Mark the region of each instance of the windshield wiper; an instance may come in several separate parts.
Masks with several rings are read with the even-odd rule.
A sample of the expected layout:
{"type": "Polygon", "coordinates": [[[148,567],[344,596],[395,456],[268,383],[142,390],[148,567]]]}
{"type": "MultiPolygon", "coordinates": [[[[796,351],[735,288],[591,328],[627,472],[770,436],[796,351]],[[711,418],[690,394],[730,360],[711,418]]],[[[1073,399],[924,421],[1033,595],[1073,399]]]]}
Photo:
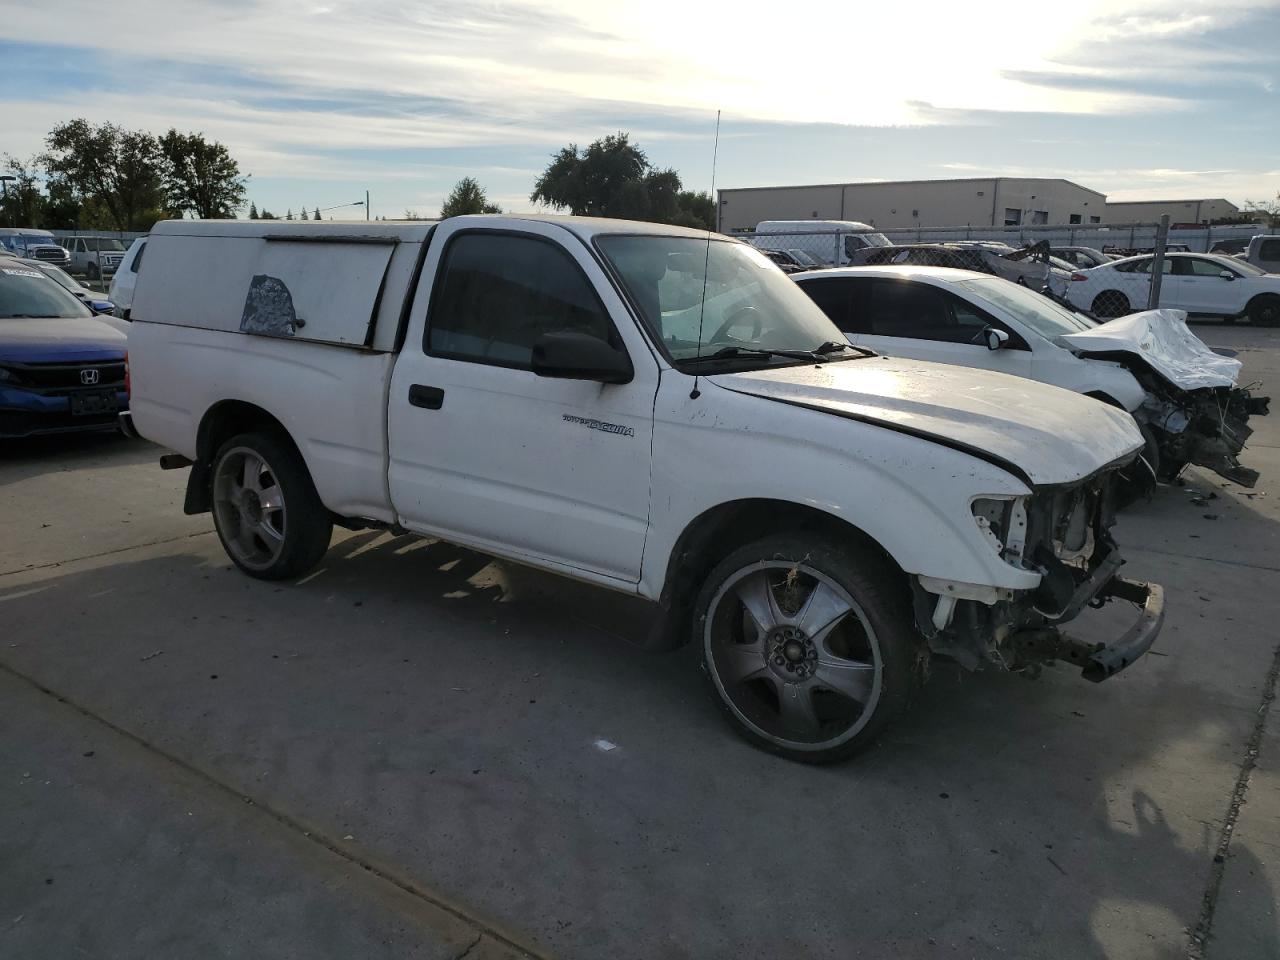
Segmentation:
{"type": "Polygon", "coordinates": [[[831,355],[840,351],[857,349],[865,356],[875,356],[875,352],[828,340],[813,350],[802,350],[730,346],[722,348],[712,353],[685,359],[683,363],[699,363],[745,357],[767,359],[775,357],[822,362],[832,359],[831,355]]]}

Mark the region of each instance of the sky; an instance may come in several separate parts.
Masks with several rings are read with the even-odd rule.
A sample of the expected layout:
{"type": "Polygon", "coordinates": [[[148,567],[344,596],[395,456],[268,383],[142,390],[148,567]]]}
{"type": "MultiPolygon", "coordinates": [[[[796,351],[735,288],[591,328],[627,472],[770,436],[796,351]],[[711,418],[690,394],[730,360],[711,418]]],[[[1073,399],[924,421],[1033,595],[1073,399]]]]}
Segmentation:
{"type": "Polygon", "coordinates": [[[471,175],[508,211],[530,211],[533,182],[559,148],[627,130],[657,167],[675,167],[690,190],[712,187],[717,109],[722,115],[714,184],[719,187],[1004,175],[1064,177],[1105,192],[1111,200],[1224,197],[1235,202],[1274,200],[1280,187],[1280,0],[1074,0],[1070,3],[818,0],[797,4],[695,0],[470,0],[128,0],[123,4],[67,0],[48,5],[0,0],[0,153],[29,157],[54,124],[77,117],[160,133],[174,126],[224,142],[249,176],[249,199],[277,213],[360,201],[368,189],[374,216],[435,215],[452,184],[471,175]]]}

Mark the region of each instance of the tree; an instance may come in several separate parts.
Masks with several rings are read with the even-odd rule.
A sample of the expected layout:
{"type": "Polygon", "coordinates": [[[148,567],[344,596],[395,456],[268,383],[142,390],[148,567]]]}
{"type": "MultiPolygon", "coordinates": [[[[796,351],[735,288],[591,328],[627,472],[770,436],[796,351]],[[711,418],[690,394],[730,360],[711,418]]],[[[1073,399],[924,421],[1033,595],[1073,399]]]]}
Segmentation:
{"type": "Polygon", "coordinates": [[[560,150],[536,182],[530,198],[535,202],[578,215],[612,217],[695,226],[710,229],[714,226],[714,205],[708,195],[683,191],[680,177],[674,169],[654,169],[641,147],[631,143],[627,133],[620,132],[595,141],[583,151],[573,144],[560,150]]]}
{"type": "Polygon", "coordinates": [[[168,214],[163,180],[162,159],[156,138],[144,132],[126,130],[110,123],[93,126],[83,119],[77,119],[54,127],[46,139],[47,151],[42,160],[51,179],[83,202],[90,202],[107,225],[120,230],[144,230],[168,214]]]}
{"type": "Polygon", "coordinates": [[[251,202],[248,214],[248,218],[251,220],[255,220],[259,219],[258,211],[254,202],[251,202]]]}
{"type": "Polygon", "coordinates": [[[15,178],[4,183],[3,195],[0,199],[0,224],[15,227],[38,227],[42,225],[46,199],[40,192],[38,175],[39,157],[34,157],[25,162],[6,153],[3,158],[3,175],[15,178]]]}
{"type": "Polygon", "coordinates": [[[223,144],[206,140],[201,133],[180,133],[172,128],[157,141],[162,161],[161,171],[168,202],[174,210],[189,212],[199,219],[231,219],[244,202],[246,183],[237,163],[223,144]]]}
{"type": "Polygon", "coordinates": [[[1245,200],[1244,212],[1261,221],[1265,222],[1269,227],[1273,227],[1280,223],[1280,195],[1277,195],[1276,200],[1259,202],[1245,200]]]}
{"type": "Polygon", "coordinates": [[[288,208],[284,219],[288,221],[294,220],[291,208],[288,208]]]}
{"type": "Polygon", "coordinates": [[[457,182],[444,202],[441,212],[441,218],[445,218],[469,214],[497,214],[502,212],[501,207],[488,201],[485,191],[474,178],[466,177],[457,182]]]}
{"type": "Polygon", "coordinates": [[[312,219],[315,221],[319,221],[322,219],[319,208],[315,207],[312,219]]]}
{"type": "Polygon", "coordinates": [[[258,218],[262,220],[277,220],[280,218],[263,207],[259,212],[258,218]]]}

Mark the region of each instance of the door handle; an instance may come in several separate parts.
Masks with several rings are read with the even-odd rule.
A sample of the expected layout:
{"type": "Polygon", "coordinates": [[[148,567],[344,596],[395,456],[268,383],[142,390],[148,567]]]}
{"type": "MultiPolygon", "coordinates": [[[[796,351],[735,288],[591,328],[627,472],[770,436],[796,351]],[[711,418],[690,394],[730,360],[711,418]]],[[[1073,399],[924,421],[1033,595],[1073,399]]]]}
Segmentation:
{"type": "Polygon", "coordinates": [[[443,389],[419,384],[413,384],[409,387],[408,398],[410,405],[432,410],[438,410],[442,408],[444,393],[443,389]]]}

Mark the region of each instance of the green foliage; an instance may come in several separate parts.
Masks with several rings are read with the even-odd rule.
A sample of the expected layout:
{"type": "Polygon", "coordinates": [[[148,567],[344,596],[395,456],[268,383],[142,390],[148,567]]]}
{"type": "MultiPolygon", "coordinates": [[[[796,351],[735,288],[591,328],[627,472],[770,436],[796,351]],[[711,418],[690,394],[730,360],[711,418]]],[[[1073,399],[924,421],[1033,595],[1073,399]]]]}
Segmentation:
{"type": "MultiPolygon", "coordinates": [[[[441,218],[472,214],[497,214],[502,212],[500,207],[488,201],[485,191],[474,178],[465,177],[456,184],[444,202],[441,212],[441,218]]],[[[407,219],[419,219],[415,216],[407,219]]]]}
{"type": "Polygon", "coordinates": [[[291,208],[288,208],[284,219],[288,221],[292,221],[294,219],[291,208]]]}
{"type": "Polygon", "coordinates": [[[198,218],[223,219],[234,217],[235,211],[243,205],[246,188],[245,178],[241,176],[238,165],[224,145],[215,141],[207,141],[201,133],[182,134],[172,128],[157,141],[161,164],[161,171],[168,202],[172,209],[190,213],[198,218]]]}
{"type": "Polygon", "coordinates": [[[258,219],[265,220],[279,220],[278,216],[272,213],[265,208],[259,209],[258,219]]]}
{"type": "Polygon", "coordinates": [[[680,177],[674,169],[654,169],[641,147],[631,143],[627,133],[620,132],[595,141],[582,151],[574,144],[561,149],[535,184],[531,199],[535,202],[577,215],[621,218],[683,225],[709,229],[714,228],[714,205],[709,195],[683,191],[680,177]]]}
{"type": "Polygon", "coordinates": [[[315,206],[312,219],[315,221],[319,221],[322,219],[320,211],[318,207],[315,206]]]}
{"type": "Polygon", "coordinates": [[[39,188],[38,173],[39,157],[34,157],[25,162],[5,153],[0,173],[15,179],[4,182],[3,195],[0,199],[0,225],[18,227],[37,227],[42,224],[46,201],[39,188]]]}
{"type": "Polygon", "coordinates": [[[82,204],[94,203],[94,220],[104,221],[90,225],[123,230],[148,230],[157,219],[166,215],[168,210],[163,179],[163,159],[156,138],[144,132],[126,130],[110,123],[94,126],[84,119],[77,119],[54,127],[46,139],[47,152],[42,159],[51,181],[81,199],[82,204]]]}
{"type": "Polygon", "coordinates": [[[248,219],[253,220],[259,219],[258,211],[255,203],[251,202],[250,205],[248,215],[248,219]]]}

